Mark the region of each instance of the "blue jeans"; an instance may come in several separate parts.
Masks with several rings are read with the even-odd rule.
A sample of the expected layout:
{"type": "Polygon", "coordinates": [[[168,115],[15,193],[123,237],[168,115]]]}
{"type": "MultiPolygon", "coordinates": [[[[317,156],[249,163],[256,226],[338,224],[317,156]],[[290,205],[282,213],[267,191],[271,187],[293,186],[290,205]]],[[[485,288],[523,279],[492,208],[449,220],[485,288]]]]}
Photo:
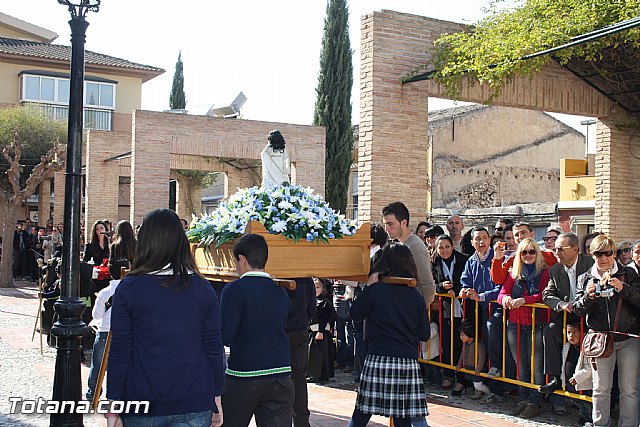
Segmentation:
{"type": "MultiPolygon", "coordinates": [[[[532,325],[520,325],[520,334],[519,341],[520,351],[519,358],[517,353],[518,339],[518,324],[513,322],[508,322],[507,327],[507,335],[510,351],[514,360],[516,360],[519,367],[519,380],[525,382],[531,381],[532,331],[532,325]]],[[[545,377],[543,372],[544,362],[543,333],[543,329],[544,325],[536,325],[535,330],[534,379],[534,383],[540,385],[544,384],[545,377]]],[[[543,395],[536,390],[538,389],[526,388],[525,396],[528,394],[527,402],[536,404],[540,402],[543,395]]]]}
{"type": "Polygon", "coordinates": [[[92,401],[96,390],[96,389],[99,372],[102,361],[107,338],[109,332],[97,332],[93,346],[92,360],[88,380],[88,388],[85,396],[87,400],[92,401]]]}
{"type": "Polygon", "coordinates": [[[354,327],[351,319],[339,319],[336,321],[337,341],[336,363],[341,366],[345,366],[354,367],[354,327]]]}
{"type": "Polygon", "coordinates": [[[618,366],[618,379],[620,410],[618,422],[618,427],[638,427],[638,379],[640,372],[640,339],[630,338],[626,340],[614,343],[614,351],[612,355],[606,358],[596,358],[597,369],[593,369],[593,425],[609,427],[611,421],[610,416],[611,389],[613,384],[613,376],[616,362],[618,366]]]}
{"type": "Polygon", "coordinates": [[[210,427],[213,411],[211,410],[201,412],[162,416],[141,416],[123,415],[122,420],[125,427],[210,427]]]}

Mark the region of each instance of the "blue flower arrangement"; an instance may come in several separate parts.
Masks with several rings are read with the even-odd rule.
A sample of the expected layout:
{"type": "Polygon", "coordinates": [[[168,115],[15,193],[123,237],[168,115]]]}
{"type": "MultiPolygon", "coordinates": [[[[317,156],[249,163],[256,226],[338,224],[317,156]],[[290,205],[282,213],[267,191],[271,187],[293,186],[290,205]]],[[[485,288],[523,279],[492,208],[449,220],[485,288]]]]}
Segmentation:
{"type": "Polygon", "coordinates": [[[356,223],[335,212],[321,196],[314,194],[313,189],[294,185],[278,185],[269,188],[255,187],[240,189],[218,208],[210,214],[206,214],[199,219],[195,217],[187,234],[190,241],[206,247],[213,244],[217,247],[235,239],[241,235],[250,221],[258,221],[263,224],[269,233],[282,235],[297,242],[301,240],[323,242],[328,243],[328,240],[353,235],[356,231],[356,223]]]}

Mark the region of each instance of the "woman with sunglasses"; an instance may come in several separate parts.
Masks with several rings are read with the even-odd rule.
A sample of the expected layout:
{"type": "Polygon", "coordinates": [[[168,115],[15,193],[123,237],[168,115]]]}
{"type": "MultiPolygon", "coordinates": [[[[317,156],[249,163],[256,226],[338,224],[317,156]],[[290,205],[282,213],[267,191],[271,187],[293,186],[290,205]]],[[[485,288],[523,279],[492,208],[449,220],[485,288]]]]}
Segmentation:
{"type": "MultiPolygon", "coordinates": [[[[543,335],[543,330],[547,323],[547,315],[546,310],[536,309],[536,324],[532,325],[532,308],[523,305],[542,302],[542,292],[545,288],[549,280],[548,270],[537,242],[529,237],[520,242],[515,254],[511,273],[505,281],[498,297],[498,301],[505,309],[509,309],[509,318],[507,324],[507,336],[510,352],[517,365],[518,380],[530,383],[532,374],[531,357],[534,352],[534,384],[544,384],[543,364],[544,360],[543,335]],[[532,334],[534,334],[534,348],[532,348],[532,334]]],[[[527,401],[523,400],[517,405],[513,414],[525,418],[533,418],[540,413],[540,403],[542,396],[535,388],[521,389],[521,395],[527,396],[527,401]]]]}
{"type": "Polygon", "coordinates": [[[614,335],[614,352],[609,357],[594,359],[595,365],[593,372],[593,426],[610,426],[610,412],[611,392],[614,370],[617,363],[618,371],[620,411],[618,427],[638,427],[638,390],[637,385],[640,368],[639,358],[640,350],[640,339],[626,335],[625,333],[639,334],[640,330],[640,279],[633,268],[624,266],[615,259],[617,247],[615,241],[606,235],[599,235],[594,238],[590,245],[590,250],[595,262],[592,268],[578,278],[575,307],[576,314],[581,316],[586,314],[586,323],[590,331],[611,331],[615,324],[618,303],[621,299],[620,310],[617,319],[617,331],[614,335]],[[606,292],[613,289],[613,293],[606,292]]]}

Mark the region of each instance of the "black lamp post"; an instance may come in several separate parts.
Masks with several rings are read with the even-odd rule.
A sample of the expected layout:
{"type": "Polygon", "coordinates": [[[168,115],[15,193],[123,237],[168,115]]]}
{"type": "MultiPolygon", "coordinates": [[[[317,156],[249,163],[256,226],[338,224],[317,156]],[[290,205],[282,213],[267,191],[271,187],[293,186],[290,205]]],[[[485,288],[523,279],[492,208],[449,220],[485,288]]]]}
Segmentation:
{"type": "MultiPolygon", "coordinates": [[[[51,328],[51,334],[57,338],[57,352],[52,400],[57,401],[80,401],[82,388],[80,362],[82,336],[87,332],[87,326],[80,320],[86,306],[79,297],[80,283],[80,229],[82,181],[82,148],[84,69],[84,55],[85,33],[89,23],[84,19],[88,11],[98,11],[101,0],[58,0],[59,3],[67,6],[71,15],[70,19],[72,52],[70,71],[70,85],[67,152],[65,180],[64,222],[61,291],[61,296],[54,306],[59,319],[51,328]]],[[[51,414],[50,426],[83,426],[82,414],[66,412],[61,414],[51,414]]]]}

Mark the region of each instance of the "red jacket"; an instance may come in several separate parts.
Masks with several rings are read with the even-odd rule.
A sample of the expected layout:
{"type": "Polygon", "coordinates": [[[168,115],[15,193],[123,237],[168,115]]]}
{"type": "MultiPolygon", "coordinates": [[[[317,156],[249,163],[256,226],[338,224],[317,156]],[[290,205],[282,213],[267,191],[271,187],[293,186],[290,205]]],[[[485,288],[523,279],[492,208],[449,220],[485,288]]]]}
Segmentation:
{"type": "MultiPolygon", "coordinates": [[[[506,280],[510,277],[509,271],[513,265],[515,252],[507,259],[492,259],[491,268],[491,277],[494,283],[499,284],[504,284],[506,280]]],[[[558,262],[553,252],[546,250],[542,250],[541,252],[547,266],[550,267],[558,262]]]]}
{"type": "MultiPolygon", "coordinates": [[[[528,294],[526,287],[525,287],[523,296],[526,304],[542,303],[542,292],[549,281],[549,277],[548,268],[545,268],[541,274],[538,286],[538,292],[532,295],[528,294]]],[[[523,325],[532,325],[532,308],[524,306],[517,309],[509,309],[509,321],[523,325]]],[[[516,281],[509,275],[502,287],[497,300],[501,304],[505,296],[511,296],[512,291],[516,281]]],[[[548,323],[548,309],[537,308],[536,311],[536,317],[537,323],[548,323]]]]}

